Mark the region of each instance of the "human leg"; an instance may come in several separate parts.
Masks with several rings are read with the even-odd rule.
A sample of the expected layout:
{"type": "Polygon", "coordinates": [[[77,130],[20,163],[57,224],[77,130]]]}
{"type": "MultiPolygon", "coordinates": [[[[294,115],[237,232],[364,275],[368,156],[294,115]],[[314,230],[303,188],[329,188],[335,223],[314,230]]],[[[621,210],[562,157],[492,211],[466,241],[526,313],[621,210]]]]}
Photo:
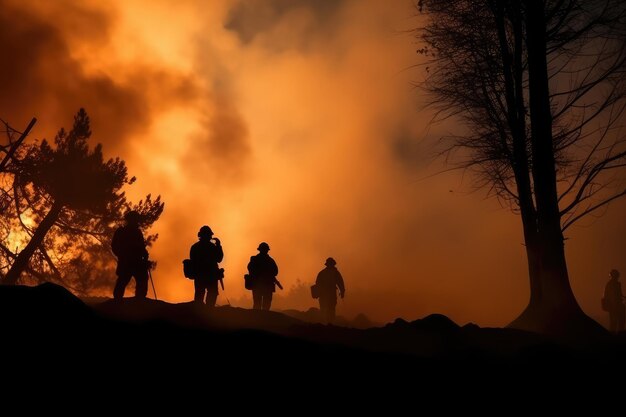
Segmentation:
{"type": "Polygon", "coordinates": [[[262,307],[263,310],[270,310],[271,306],[273,293],[271,292],[267,292],[263,294],[262,307]]]}
{"type": "Polygon", "coordinates": [[[335,320],[336,314],[336,306],[337,302],[336,297],[335,299],[331,299],[329,302],[327,314],[328,320],[329,322],[333,322],[335,320]]]}
{"type": "Polygon", "coordinates": [[[320,297],[320,311],[323,321],[329,323],[333,321],[335,317],[335,312],[336,300],[328,297],[320,297]]]}
{"type": "Polygon", "coordinates": [[[214,307],[215,305],[218,294],[218,290],[217,281],[212,281],[207,284],[206,289],[206,305],[210,307],[214,307]]]}
{"type": "Polygon", "coordinates": [[[118,271],[118,277],[116,283],[114,287],[113,294],[114,299],[118,300],[123,298],[126,286],[128,285],[132,276],[130,271],[118,271]]]}
{"type": "Polygon", "coordinates": [[[323,297],[319,297],[319,304],[320,316],[323,321],[327,321],[327,300],[324,298],[323,297]]]}
{"type": "Polygon", "coordinates": [[[146,268],[138,268],[135,272],[134,276],[135,276],[136,285],[135,290],[135,298],[146,298],[148,290],[148,272],[146,268]]]}
{"type": "Polygon", "coordinates": [[[252,291],[253,295],[253,309],[257,310],[262,308],[262,293],[258,290],[254,290],[252,291]]]}
{"type": "Polygon", "coordinates": [[[194,301],[198,303],[203,303],[205,294],[206,286],[206,282],[203,280],[196,278],[194,281],[194,291],[195,289],[194,297],[194,301]]]}

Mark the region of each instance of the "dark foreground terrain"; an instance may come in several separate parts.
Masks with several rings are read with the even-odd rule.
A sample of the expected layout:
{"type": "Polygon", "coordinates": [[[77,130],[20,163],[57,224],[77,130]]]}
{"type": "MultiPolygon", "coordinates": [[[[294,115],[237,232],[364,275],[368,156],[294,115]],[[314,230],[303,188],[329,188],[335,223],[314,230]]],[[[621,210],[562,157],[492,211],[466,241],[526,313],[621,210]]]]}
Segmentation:
{"type": "Polygon", "coordinates": [[[121,404],[139,405],[164,412],[171,405],[203,414],[217,414],[215,407],[237,415],[248,409],[307,415],[320,412],[335,414],[337,410],[386,410],[385,415],[409,407],[436,407],[434,415],[450,409],[496,409],[508,415],[545,401],[567,408],[576,407],[581,402],[595,403],[622,391],[626,367],[626,339],[623,335],[564,342],[525,332],[468,325],[461,327],[440,314],[410,322],[399,320],[380,327],[361,329],[308,323],[290,315],[221,306],[210,311],[190,303],[174,304],[151,300],[104,301],[89,306],[58,285],[46,284],[36,287],[0,287],[0,305],[2,366],[0,376],[4,401],[18,395],[25,411],[31,406],[52,407],[87,403],[85,410],[99,410],[121,404]],[[59,392],[52,402],[41,403],[42,393],[59,392]]]}

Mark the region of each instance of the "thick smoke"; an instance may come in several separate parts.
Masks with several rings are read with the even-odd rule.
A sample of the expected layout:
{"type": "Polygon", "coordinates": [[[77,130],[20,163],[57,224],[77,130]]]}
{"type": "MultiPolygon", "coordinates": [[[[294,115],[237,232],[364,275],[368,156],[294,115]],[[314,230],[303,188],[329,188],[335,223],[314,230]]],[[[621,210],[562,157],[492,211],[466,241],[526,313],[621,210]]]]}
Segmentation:
{"type": "MultiPolygon", "coordinates": [[[[123,157],[139,181],[128,190],[132,196],[161,193],[166,203],[165,213],[155,228],[160,237],[151,254],[160,264],[154,276],[162,297],[180,302],[192,298],[192,284],[182,277],[182,263],[201,225],[209,224],[224,243],[227,290],[217,301],[241,299],[245,266],[261,240],[269,242],[280,269],[279,278],[287,289],[298,281],[311,283],[329,255],[335,258],[347,284],[347,296],[338,313],[350,316],[362,311],[380,321],[399,316],[411,319],[439,311],[461,322],[473,321],[485,325],[504,325],[523,309],[529,293],[520,219],[471,188],[471,179],[464,173],[448,173],[426,178],[442,169],[441,161],[432,163],[431,140],[456,129],[450,124],[429,125],[432,115],[422,109],[420,91],[410,86],[421,78],[414,39],[407,31],[420,25],[411,0],[273,1],[254,2],[224,1],[149,1],[74,4],[0,0],[0,46],[5,62],[0,68],[0,117],[20,127],[34,115],[40,118],[35,135],[50,137],[59,126],[70,124],[72,114],[82,105],[92,116],[94,139],[104,143],[106,152],[123,157]]],[[[591,227],[572,230],[567,244],[573,288],[583,307],[592,315],[600,315],[599,299],[609,268],[624,269],[624,203],[619,203],[591,227]]]]}

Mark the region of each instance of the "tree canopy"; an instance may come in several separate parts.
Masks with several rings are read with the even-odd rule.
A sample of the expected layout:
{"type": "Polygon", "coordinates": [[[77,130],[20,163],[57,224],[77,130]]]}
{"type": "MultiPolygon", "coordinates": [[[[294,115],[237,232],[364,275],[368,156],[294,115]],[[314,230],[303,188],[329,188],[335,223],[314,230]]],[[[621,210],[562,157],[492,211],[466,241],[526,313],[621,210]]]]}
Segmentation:
{"type": "MultiPolygon", "coordinates": [[[[141,214],[142,226],[148,229],[159,217],[165,207],[159,196],[154,199],[149,195],[135,205],[127,200],[123,188],[135,182],[135,177],[129,177],[125,162],[119,158],[105,160],[100,143],[90,148],[91,129],[89,117],[84,109],[80,109],[74,118],[72,130],[60,129],[52,144],[46,140],[21,145],[2,176],[2,190],[0,224],[2,239],[0,246],[0,269],[4,283],[17,283],[25,270],[25,281],[57,281],[79,293],[88,293],[109,287],[114,277],[114,258],[109,248],[113,232],[127,210],[136,210],[141,214]]],[[[147,239],[149,244],[156,240],[157,235],[149,235],[147,239]]]]}
{"type": "Polygon", "coordinates": [[[427,77],[422,85],[428,93],[440,121],[454,118],[462,121],[463,128],[460,133],[443,139],[459,167],[476,172],[479,183],[521,215],[529,272],[531,294],[528,307],[513,324],[517,327],[550,332],[566,331],[587,320],[577,304],[570,287],[564,250],[564,231],[587,215],[597,213],[612,201],[625,195],[626,137],[623,124],[626,102],[626,5],[616,0],[503,0],[421,0],[418,5],[426,14],[427,24],[418,30],[418,36],[425,45],[418,52],[426,57],[427,77]]]}

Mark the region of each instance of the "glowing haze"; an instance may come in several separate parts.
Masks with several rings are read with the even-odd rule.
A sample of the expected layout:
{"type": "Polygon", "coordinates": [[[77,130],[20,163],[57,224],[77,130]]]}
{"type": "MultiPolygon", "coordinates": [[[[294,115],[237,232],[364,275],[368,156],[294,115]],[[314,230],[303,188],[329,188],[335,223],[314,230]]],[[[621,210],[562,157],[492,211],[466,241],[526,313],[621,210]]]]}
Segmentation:
{"type": "MultiPolygon", "coordinates": [[[[419,24],[413,2],[368,0],[167,1],[145,0],[98,2],[0,0],[0,45],[4,62],[0,69],[0,117],[20,128],[34,115],[40,120],[32,136],[50,138],[60,126],[69,126],[76,109],[84,106],[93,120],[94,141],[104,142],[106,153],[123,157],[138,182],[127,190],[131,196],[161,194],[167,207],[155,230],[160,236],[150,255],[160,263],[154,275],[161,297],[175,302],[192,298],[192,283],[183,278],[181,264],[201,225],[210,225],[225,248],[226,294],[231,301],[244,295],[242,275],[259,242],[267,241],[280,269],[279,278],[287,290],[298,281],[312,282],[328,256],[335,257],[346,281],[347,296],[338,313],[351,316],[361,311],[379,321],[401,316],[411,320],[438,311],[462,323],[472,321],[484,325],[502,325],[513,319],[528,300],[528,281],[519,219],[479,191],[471,193],[471,176],[453,173],[426,178],[442,169],[440,162],[432,162],[433,139],[455,127],[443,124],[429,126],[430,115],[422,109],[420,91],[411,84],[421,79],[414,38],[408,31],[419,24]]],[[[567,251],[573,288],[583,308],[593,316],[602,317],[598,303],[610,268],[626,270],[624,202],[618,202],[600,219],[568,232],[567,251]]],[[[222,294],[217,303],[227,303],[222,294]]]]}

